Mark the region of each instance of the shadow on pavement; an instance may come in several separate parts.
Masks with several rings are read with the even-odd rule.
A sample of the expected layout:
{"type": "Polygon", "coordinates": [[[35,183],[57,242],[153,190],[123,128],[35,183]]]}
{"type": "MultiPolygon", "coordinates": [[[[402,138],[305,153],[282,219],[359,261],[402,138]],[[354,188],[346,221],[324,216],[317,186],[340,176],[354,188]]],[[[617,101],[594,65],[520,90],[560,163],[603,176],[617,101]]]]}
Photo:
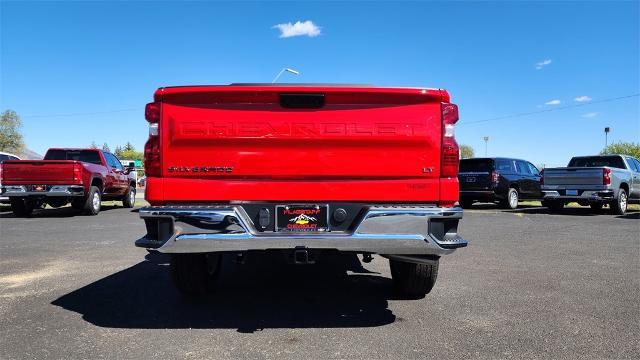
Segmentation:
{"type": "MultiPolygon", "coordinates": [[[[69,206],[59,208],[55,208],[35,209],[29,218],[59,218],[79,216],[87,216],[69,206]]],[[[2,207],[0,210],[0,218],[16,218],[12,212],[10,207],[2,207]]],[[[100,211],[106,211],[114,209],[122,208],[122,206],[114,205],[102,205],[100,211]]]]}
{"type": "MultiPolygon", "coordinates": [[[[605,208],[601,210],[594,210],[589,207],[566,207],[558,212],[551,212],[547,207],[531,205],[519,205],[518,208],[513,210],[509,209],[502,209],[499,205],[488,203],[478,203],[480,204],[475,204],[470,208],[464,210],[495,210],[500,212],[509,213],[538,214],[546,214],[558,216],[566,215],[581,216],[595,216],[602,215],[611,216],[612,214],[608,208],[605,208]]],[[[627,214],[623,216],[615,216],[618,218],[623,218],[638,219],[640,215],[640,211],[636,210],[628,210],[627,214]]]]}
{"type": "Polygon", "coordinates": [[[624,219],[640,219],[640,211],[635,211],[631,212],[628,212],[624,215],[616,216],[617,218],[624,219]]]}
{"type": "Polygon", "coordinates": [[[150,253],[145,261],[97,281],[56,299],[52,304],[83,315],[83,319],[97,326],[116,328],[234,328],[241,332],[252,332],[267,328],[320,328],[343,327],[371,327],[385,325],[395,321],[395,316],[388,308],[388,300],[392,298],[391,280],[365,270],[355,255],[338,255],[322,258],[314,265],[306,266],[285,264],[281,254],[263,254],[257,262],[249,257],[243,266],[230,261],[231,256],[226,256],[213,294],[197,299],[190,299],[180,296],[174,288],[171,279],[167,256],[159,253],[150,253]]]}

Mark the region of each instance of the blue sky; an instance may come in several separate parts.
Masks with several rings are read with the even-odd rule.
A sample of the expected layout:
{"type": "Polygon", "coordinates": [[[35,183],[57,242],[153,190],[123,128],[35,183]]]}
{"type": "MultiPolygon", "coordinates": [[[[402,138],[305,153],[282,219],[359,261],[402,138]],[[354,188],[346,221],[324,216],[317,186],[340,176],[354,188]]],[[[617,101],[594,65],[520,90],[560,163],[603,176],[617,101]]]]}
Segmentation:
{"type": "Polygon", "coordinates": [[[611,126],[610,141],[636,141],[640,140],[639,97],[600,103],[601,100],[640,93],[639,2],[392,2],[319,3],[267,2],[255,3],[185,2],[1,2],[1,39],[0,110],[13,109],[23,117],[25,139],[30,148],[42,154],[49,146],[79,146],[107,142],[112,148],[130,141],[141,150],[148,134],[142,111],[157,87],[190,84],[222,84],[234,82],[269,82],[286,65],[302,72],[298,77],[285,73],[283,81],[438,87],[448,89],[462,112],[457,132],[458,142],[473,146],[477,155],[484,155],[483,136],[490,136],[488,155],[522,157],[537,164],[564,165],[572,155],[597,153],[604,145],[603,127],[611,126]],[[284,37],[274,25],[310,21],[316,26],[302,26],[300,31],[311,35],[284,37]],[[533,112],[585,103],[580,107],[494,121],[472,122],[519,113],[533,112]]]}

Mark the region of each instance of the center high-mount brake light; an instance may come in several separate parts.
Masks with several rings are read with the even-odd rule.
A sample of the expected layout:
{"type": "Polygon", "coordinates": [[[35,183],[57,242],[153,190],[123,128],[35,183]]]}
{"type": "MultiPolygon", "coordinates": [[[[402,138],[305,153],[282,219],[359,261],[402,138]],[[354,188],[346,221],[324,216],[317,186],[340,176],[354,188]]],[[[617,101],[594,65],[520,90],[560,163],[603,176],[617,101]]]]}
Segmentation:
{"type": "Polygon", "coordinates": [[[149,137],[144,149],[144,163],[145,171],[147,176],[161,176],[160,145],[160,129],[161,107],[161,103],[157,102],[147,103],[145,110],[145,118],[149,123],[149,137]]]}
{"type": "Polygon", "coordinates": [[[459,148],[455,138],[454,126],[459,118],[457,105],[449,103],[441,103],[441,110],[443,127],[442,134],[442,152],[440,177],[446,178],[447,177],[452,178],[457,177],[459,164],[459,148]]]}

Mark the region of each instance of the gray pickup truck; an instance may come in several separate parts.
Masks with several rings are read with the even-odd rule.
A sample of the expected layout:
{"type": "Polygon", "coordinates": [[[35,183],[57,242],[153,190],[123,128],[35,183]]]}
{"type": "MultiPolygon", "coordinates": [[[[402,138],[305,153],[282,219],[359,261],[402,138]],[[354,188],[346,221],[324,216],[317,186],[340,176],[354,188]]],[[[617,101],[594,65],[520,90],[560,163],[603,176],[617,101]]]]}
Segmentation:
{"type": "Polygon", "coordinates": [[[630,156],[622,155],[599,155],[597,156],[584,156],[572,158],[566,168],[547,168],[543,170],[542,178],[543,206],[547,207],[552,211],[560,211],[568,202],[576,202],[584,206],[590,205],[593,210],[599,211],[607,203],[614,214],[622,215],[626,212],[628,203],[640,203],[640,161],[630,156]]]}

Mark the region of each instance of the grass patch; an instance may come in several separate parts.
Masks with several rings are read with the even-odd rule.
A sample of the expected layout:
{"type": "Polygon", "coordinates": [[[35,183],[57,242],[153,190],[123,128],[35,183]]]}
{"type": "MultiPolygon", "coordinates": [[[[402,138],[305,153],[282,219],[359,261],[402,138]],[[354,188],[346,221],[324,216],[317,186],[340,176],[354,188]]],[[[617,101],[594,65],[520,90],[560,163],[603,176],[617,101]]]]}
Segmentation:
{"type": "MultiPolygon", "coordinates": [[[[542,205],[540,201],[521,201],[520,203],[519,201],[519,206],[539,207],[543,206],[542,205]]],[[[628,206],[628,210],[633,211],[640,211],[640,204],[629,204],[628,206]]],[[[565,206],[565,207],[572,208],[579,208],[584,207],[574,202],[572,202],[566,205],[565,206]]]]}

